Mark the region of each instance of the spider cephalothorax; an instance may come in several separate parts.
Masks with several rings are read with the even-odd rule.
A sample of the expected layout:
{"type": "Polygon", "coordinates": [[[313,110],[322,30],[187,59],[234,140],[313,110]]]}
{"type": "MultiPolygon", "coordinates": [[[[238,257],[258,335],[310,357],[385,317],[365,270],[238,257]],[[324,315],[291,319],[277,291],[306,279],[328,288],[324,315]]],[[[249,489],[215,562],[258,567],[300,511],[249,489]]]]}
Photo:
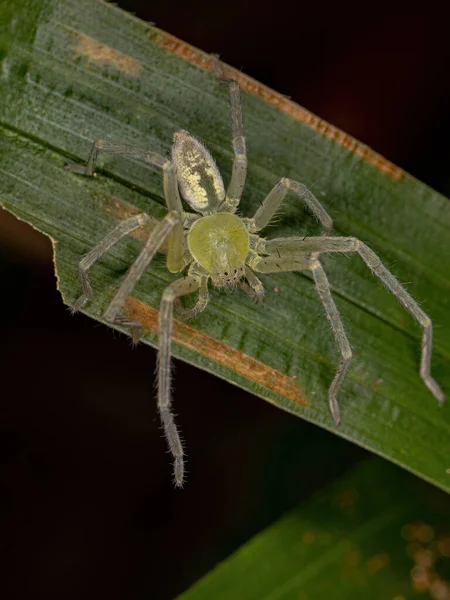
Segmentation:
{"type": "Polygon", "coordinates": [[[234,214],[223,212],[219,212],[214,214],[202,217],[193,224],[188,233],[187,238],[188,248],[193,258],[205,271],[211,278],[213,284],[217,287],[232,286],[244,277],[244,266],[250,249],[249,238],[249,233],[242,220],[234,214]]]}
{"type": "MultiPolygon", "coordinates": [[[[260,301],[264,295],[263,285],[254,272],[265,273],[308,270],[312,273],[317,291],[331,325],[341,356],[341,361],[328,392],[329,405],[336,423],[341,422],[337,395],[352,358],[352,352],[339,314],[331,294],[327,277],[319,259],[321,253],[357,252],[365,263],[423,328],[422,351],[420,374],[426,385],[441,403],[445,395],[430,373],[432,346],[432,324],[430,319],[373,252],[362,242],[354,238],[328,236],[333,222],[321,204],[305,185],[283,177],[269,193],[252,218],[242,218],[235,214],[243,191],[247,169],[246,149],[243,130],[239,85],[234,81],[227,80],[230,92],[234,158],[232,174],[226,192],[219,170],[207,149],[187,131],[180,131],[175,134],[171,161],[154,153],[103,140],[95,140],[85,173],[93,175],[99,150],[141,159],[162,169],[164,178],[164,192],[169,213],[154,227],[141,253],[129,270],[116,295],[104,314],[106,322],[131,327],[134,341],[138,341],[142,325],[120,314],[123,304],[156,253],[167,242],[167,267],[172,273],[188,272],[168,286],[163,293],[159,316],[158,406],[168,445],[174,459],[174,481],[177,487],[182,485],[184,476],[183,449],[171,409],[170,386],[170,362],[173,307],[185,318],[193,318],[205,308],[208,302],[208,281],[217,287],[241,288],[253,301],[260,301]],[[267,240],[258,236],[274,215],[289,191],[294,192],[322,224],[322,236],[304,238],[296,237],[267,240]],[[184,309],[179,298],[198,290],[199,298],[192,309],[184,309]],[[184,211],[179,193],[195,212],[184,211]]],[[[83,293],[73,305],[74,311],[83,307],[92,294],[88,273],[91,266],[121,238],[149,221],[148,215],[140,214],[123,221],[80,261],[79,272],[83,293]]]]}

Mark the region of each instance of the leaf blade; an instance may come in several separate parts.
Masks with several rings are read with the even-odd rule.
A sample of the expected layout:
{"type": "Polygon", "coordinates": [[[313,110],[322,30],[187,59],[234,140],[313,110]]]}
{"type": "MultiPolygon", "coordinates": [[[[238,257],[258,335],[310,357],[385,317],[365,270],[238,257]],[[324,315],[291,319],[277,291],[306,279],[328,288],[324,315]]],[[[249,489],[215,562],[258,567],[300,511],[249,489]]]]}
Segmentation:
{"type": "Polygon", "coordinates": [[[410,476],[387,464],[377,460],[370,460],[359,465],[303,505],[299,506],[245,544],[178,598],[188,600],[200,600],[204,598],[255,600],[279,600],[315,598],[357,598],[380,599],[416,597],[418,591],[430,590],[437,581],[446,589],[450,589],[450,585],[445,576],[448,557],[444,545],[448,539],[448,498],[432,493],[423,486],[417,486],[410,476]],[[425,558],[433,559],[419,572],[425,558]],[[435,561],[439,561],[439,570],[435,569],[435,561]]]}
{"type": "MultiPolygon", "coordinates": [[[[4,128],[0,142],[1,204],[51,237],[56,247],[56,266],[61,294],[68,305],[79,295],[76,266],[80,258],[122,218],[142,210],[159,219],[164,215],[161,174],[129,160],[104,157],[104,173],[93,182],[63,169],[65,159],[85,160],[93,138],[101,136],[168,154],[174,130],[184,128],[204,139],[228,177],[232,158],[226,93],[208,71],[195,65],[204,54],[185,54],[160,42],[171,37],[103,3],[50,0],[32,3],[22,0],[15,7],[20,14],[21,36],[9,29],[1,41],[4,54],[0,117],[4,128]]],[[[207,311],[192,324],[188,338],[181,336],[173,354],[249,390],[280,407],[335,432],[407,468],[449,491],[449,407],[439,408],[419,378],[420,331],[356,258],[328,257],[324,261],[353,346],[358,353],[341,394],[343,425],[337,431],[329,414],[326,393],[338,361],[331,334],[309,277],[294,273],[262,278],[268,292],[265,307],[254,307],[239,295],[215,294],[207,311]],[[210,357],[211,339],[221,351],[222,360],[210,357]]],[[[274,107],[275,92],[266,100],[258,87],[255,93],[244,93],[244,120],[250,159],[248,183],[241,207],[250,216],[264,196],[282,175],[308,183],[318,181],[313,191],[326,204],[335,220],[337,233],[360,236],[389,264],[396,259],[395,272],[420,301],[436,322],[434,375],[447,391],[450,383],[449,288],[450,255],[446,233],[450,224],[448,201],[346,136],[300,109],[281,111],[274,107]]],[[[96,294],[86,313],[99,320],[127,267],[138,253],[142,238],[124,240],[91,273],[96,294]]],[[[154,318],[163,287],[172,280],[159,259],[142,279],[130,303],[150,328],[144,341],[156,346],[154,318]]],[[[293,198],[287,200],[282,221],[266,231],[269,237],[312,233],[317,227],[293,198]]]]}

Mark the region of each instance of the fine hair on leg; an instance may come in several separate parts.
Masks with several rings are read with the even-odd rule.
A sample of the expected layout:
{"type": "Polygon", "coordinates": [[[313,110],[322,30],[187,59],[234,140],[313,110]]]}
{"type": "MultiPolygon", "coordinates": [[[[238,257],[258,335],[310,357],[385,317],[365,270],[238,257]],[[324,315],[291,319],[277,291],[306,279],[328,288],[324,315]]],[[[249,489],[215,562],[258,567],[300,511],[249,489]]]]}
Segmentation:
{"type": "Polygon", "coordinates": [[[257,294],[255,291],[248,283],[244,281],[240,281],[238,284],[238,288],[249,298],[252,303],[257,304],[262,304],[265,296],[257,294]]]}
{"type": "Polygon", "coordinates": [[[250,221],[250,231],[254,233],[259,231],[267,226],[284,200],[289,190],[295,193],[306,205],[315,218],[319,220],[322,226],[322,236],[328,235],[332,228],[333,224],[332,220],[323,206],[310,190],[307,186],[289,178],[282,178],[269,193],[250,221]]]}
{"type": "Polygon", "coordinates": [[[320,299],[324,307],[337,344],[342,357],[340,364],[328,392],[329,405],[333,418],[338,426],[341,420],[339,407],[337,398],[341,385],[349,367],[352,359],[352,351],[346,335],[340,315],[332,297],[326,273],[318,260],[314,260],[310,268],[313,274],[316,289],[320,299]]]}
{"type": "MultiPolygon", "coordinates": [[[[97,138],[94,142],[90,153],[84,173],[90,176],[94,175],[98,157],[100,151],[108,154],[120,156],[137,160],[156,166],[162,169],[167,162],[167,159],[157,153],[149,151],[119,142],[97,138]]],[[[81,170],[76,166],[66,165],[66,168],[76,172],[81,170]]]]}
{"type": "Polygon", "coordinates": [[[174,459],[173,474],[175,487],[182,487],[184,480],[184,455],[182,443],[176,426],[171,408],[171,392],[170,388],[171,380],[171,346],[174,300],[195,291],[201,286],[201,281],[198,277],[188,276],[177,280],[171,284],[164,290],[160,307],[159,318],[159,342],[158,365],[158,407],[168,447],[174,459]]]}
{"type": "Polygon", "coordinates": [[[183,211],[182,204],[179,192],[175,164],[171,161],[167,161],[163,166],[163,173],[164,193],[168,210],[177,212],[180,216],[180,220],[173,228],[169,236],[167,258],[167,267],[169,271],[173,273],[179,272],[183,269],[184,243],[183,220],[183,211]]]}
{"type": "Polygon", "coordinates": [[[212,68],[222,84],[228,87],[230,96],[230,108],[232,132],[232,143],[234,155],[231,178],[227,190],[225,199],[220,206],[220,211],[225,212],[235,212],[240,201],[245,184],[247,172],[247,155],[242,113],[242,104],[240,92],[240,87],[237,81],[224,75],[221,63],[219,59],[216,55],[211,55],[211,62],[212,68]]]}
{"type": "Polygon", "coordinates": [[[200,285],[199,293],[199,297],[195,305],[191,308],[185,308],[182,304],[180,296],[174,300],[174,308],[176,313],[182,318],[187,321],[191,320],[195,318],[205,309],[207,305],[209,300],[208,281],[208,277],[202,277],[200,285]]]}
{"type": "Polygon", "coordinates": [[[148,265],[156,253],[161,247],[174,227],[179,221],[180,217],[177,212],[171,211],[166,216],[152,231],[143,249],[136,260],[132,265],[129,270],[117,293],[108,307],[104,315],[105,320],[115,324],[119,312],[130,294],[146,269],[148,265]]]}
{"type": "Polygon", "coordinates": [[[246,291],[243,285],[243,291],[252,299],[252,301],[258,304],[263,302],[264,297],[265,293],[264,288],[261,282],[252,270],[250,266],[246,265],[245,270],[245,278],[247,281],[253,295],[253,297],[246,291]]]}
{"type": "Polygon", "coordinates": [[[264,272],[275,272],[277,264],[281,267],[277,270],[301,270],[294,267],[296,262],[310,252],[324,253],[341,252],[339,253],[357,252],[368,267],[379,278],[382,283],[398,300],[423,329],[420,374],[426,386],[440,403],[444,402],[445,396],[439,385],[431,375],[432,339],[432,321],[419,305],[381,261],[379,257],[365,244],[356,238],[350,237],[320,237],[274,239],[258,245],[258,249],[271,253],[266,257],[257,259],[257,265],[252,265],[257,271],[264,272]]]}
{"type": "Polygon", "coordinates": [[[111,232],[110,232],[88,253],[82,258],[79,264],[79,279],[82,290],[82,294],[74,303],[71,308],[72,312],[76,312],[82,309],[86,304],[92,295],[92,288],[90,283],[88,274],[91,267],[100,259],[122,238],[138,228],[149,223],[157,224],[157,221],[144,213],[122,220],[111,232]]]}
{"type": "Polygon", "coordinates": [[[246,145],[245,141],[242,117],[242,108],[239,84],[233,80],[226,80],[229,88],[230,96],[232,131],[232,141],[234,156],[231,178],[227,190],[225,202],[221,210],[226,210],[227,205],[231,209],[235,210],[240,201],[245,184],[247,171],[247,164],[246,145]]]}
{"type": "Polygon", "coordinates": [[[384,265],[376,254],[362,242],[358,241],[358,252],[366,264],[381,281],[386,288],[394,295],[403,306],[416,320],[423,328],[422,346],[420,374],[426,386],[441,404],[445,401],[445,396],[439,385],[431,375],[432,339],[433,335],[432,324],[431,320],[414,299],[384,265]]]}

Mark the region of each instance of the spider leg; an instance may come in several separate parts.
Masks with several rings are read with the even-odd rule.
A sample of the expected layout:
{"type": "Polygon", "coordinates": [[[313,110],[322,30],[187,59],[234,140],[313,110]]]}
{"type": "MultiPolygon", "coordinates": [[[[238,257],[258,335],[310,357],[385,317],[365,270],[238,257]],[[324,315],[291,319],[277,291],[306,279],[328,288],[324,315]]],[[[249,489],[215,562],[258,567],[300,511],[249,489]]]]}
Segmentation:
{"type": "Polygon", "coordinates": [[[262,304],[263,300],[263,297],[256,294],[254,290],[248,283],[244,281],[240,281],[238,284],[238,288],[243,292],[246,294],[246,295],[251,301],[252,302],[256,304],[262,304]]]}
{"type": "Polygon", "coordinates": [[[202,277],[200,284],[199,297],[196,303],[193,307],[188,309],[183,306],[179,297],[174,300],[174,307],[177,314],[187,321],[193,319],[201,313],[205,309],[207,305],[209,300],[208,285],[208,277],[202,277]]]}
{"type": "Polygon", "coordinates": [[[170,233],[180,220],[180,215],[174,211],[170,211],[162,221],[158,223],[151,233],[144,247],[136,260],[130,268],[125,278],[115,296],[104,314],[105,320],[109,322],[122,325],[127,324],[133,328],[133,341],[136,342],[142,325],[134,321],[130,323],[124,323],[124,317],[118,316],[118,314],[130,294],[156,253],[164,243],[170,233]]]}
{"type": "MultiPolygon", "coordinates": [[[[272,253],[277,252],[277,257],[272,254],[266,257],[255,257],[250,265],[257,271],[271,263],[275,264],[274,270],[260,272],[275,272],[277,262],[282,268],[277,270],[301,270],[294,267],[296,263],[307,260],[303,253],[315,252],[319,253],[338,252],[357,252],[370,269],[411,315],[423,328],[420,374],[425,384],[440,403],[444,402],[445,396],[439,385],[431,375],[432,337],[432,322],[429,317],[389,270],[385,266],[374,252],[358,239],[350,237],[312,237],[307,239],[295,238],[276,239],[258,243],[257,250],[272,253]]],[[[314,268],[315,261],[310,258],[311,264],[309,268],[314,268]]]]}
{"type": "Polygon", "coordinates": [[[340,420],[340,413],[337,396],[343,380],[350,365],[352,353],[339,313],[332,297],[327,277],[319,261],[308,256],[299,254],[284,256],[278,254],[262,257],[255,256],[252,262],[252,266],[257,272],[266,273],[309,270],[313,272],[316,289],[324,307],[342,357],[341,362],[328,392],[330,410],[335,421],[339,426],[340,420]]]}
{"type": "Polygon", "coordinates": [[[170,384],[170,370],[171,342],[173,318],[173,307],[175,300],[198,289],[203,283],[197,276],[188,276],[177,280],[171,284],[164,290],[159,313],[159,346],[158,369],[158,407],[166,438],[169,449],[174,459],[174,482],[176,487],[182,487],[184,478],[184,455],[182,443],[176,427],[171,409],[170,384]]]}
{"type": "Polygon", "coordinates": [[[242,280],[237,284],[240,290],[244,292],[254,304],[262,304],[263,302],[265,293],[264,288],[261,282],[248,265],[245,265],[245,272],[244,276],[247,281],[242,280]]]}
{"type": "Polygon", "coordinates": [[[170,272],[175,273],[180,272],[184,267],[184,251],[185,251],[183,222],[184,218],[182,204],[179,192],[175,164],[171,161],[165,161],[163,168],[163,178],[164,192],[167,206],[169,211],[173,211],[179,214],[179,220],[174,226],[168,238],[167,267],[170,272]]]}
{"type": "Polygon", "coordinates": [[[220,211],[225,212],[235,212],[240,200],[245,185],[247,170],[247,164],[246,145],[245,141],[242,117],[242,107],[239,84],[235,80],[222,77],[222,82],[228,86],[230,94],[231,115],[232,129],[232,141],[234,156],[231,178],[227,190],[225,199],[220,206],[220,211]]]}
{"type": "Polygon", "coordinates": [[[249,230],[253,233],[260,231],[268,224],[284,200],[289,190],[291,190],[305,203],[315,217],[319,220],[322,225],[322,235],[328,235],[333,225],[332,220],[324,208],[307,186],[294,180],[287,178],[282,178],[270,192],[256,212],[252,219],[249,220],[249,230]]]}
{"type": "Polygon", "coordinates": [[[82,258],[79,264],[79,278],[83,294],[74,302],[71,308],[72,312],[76,312],[83,308],[92,295],[92,288],[89,279],[88,273],[91,267],[115,244],[123,237],[138,228],[150,222],[155,227],[156,220],[143,213],[129,218],[122,221],[110,232],[87,254],[82,258]]]}
{"type": "MultiPolygon", "coordinates": [[[[79,165],[66,164],[66,168],[73,171],[90,176],[94,176],[99,152],[103,152],[139,160],[151,165],[161,168],[163,172],[164,190],[166,202],[169,211],[173,210],[184,216],[177,180],[176,167],[173,162],[156,153],[118,142],[98,138],[93,143],[86,167],[81,169],[79,165]]],[[[183,222],[179,221],[175,226],[169,238],[167,262],[167,268],[172,272],[179,272],[182,268],[184,247],[183,222]]]]}
{"type": "Polygon", "coordinates": [[[99,152],[126,157],[138,160],[163,168],[165,163],[169,162],[166,158],[156,153],[137,148],[132,145],[126,144],[119,142],[107,140],[100,138],[94,140],[89,156],[86,167],[82,167],[79,165],[70,163],[65,165],[66,169],[70,170],[74,172],[90,176],[94,176],[99,152]]]}
{"type": "Polygon", "coordinates": [[[392,294],[396,296],[399,301],[403,306],[417,321],[423,328],[421,363],[420,370],[420,374],[425,384],[440,403],[444,402],[445,396],[439,385],[431,375],[431,365],[432,347],[433,329],[431,320],[414,299],[384,265],[376,254],[362,242],[356,240],[358,247],[357,251],[366,264],[392,294]]]}
{"type": "Polygon", "coordinates": [[[302,271],[308,269],[310,269],[312,262],[311,258],[306,255],[285,256],[272,255],[263,257],[257,256],[250,261],[250,265],[256,272],[265,274],[269,273],[273,273],[293,271],[302,271]]]}
{"type": "Polygon", "coordinates": [[[276,238],[269,240],[262,238],[257,239],[256,248],[257,253],[272,255],[285,258],[294,256],[297,258],[302,255],[312,253],[351,252],[356,251],[356,242],[355,238],[334,236],[330,237],[314,236],[316,237],[290,237],[276,238]]]}
{"type": "Polygon", "coordinates": [[[352,359],[352,351],[346,335],[342,321],[338,310],[332,297],[327,276],[322,266],[318,260],[314,260],[311,266],[311,270],[313,274],[316,289],[324,307],[334,335],[337,344],[341,353],[342,359],[328,392],[329,405],[333,418],[338,426],[340,423],[340,413],[337,396],[352,359]]]}
{"type": "Polygon", "coordinates": [[[245,267],[245,277],[252,291],[254,297],[253,301],[256,303],[262,303],[265,294],[263,285],[256,275],[247,264],[245,267]]]}

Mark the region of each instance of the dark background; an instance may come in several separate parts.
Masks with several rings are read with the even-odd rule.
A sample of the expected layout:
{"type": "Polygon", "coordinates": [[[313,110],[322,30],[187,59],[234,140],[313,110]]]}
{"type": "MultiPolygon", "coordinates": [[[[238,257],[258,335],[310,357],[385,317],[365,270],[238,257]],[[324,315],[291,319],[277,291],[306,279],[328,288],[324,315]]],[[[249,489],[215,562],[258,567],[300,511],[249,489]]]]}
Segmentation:
{"type": "MultiPolygon", "coordinates": [[[[171,599],[255,533],[367,455],[364,451],[192,367],[176,362],[175,405],[189,452],[189,479],[183,492],[172,490],[169,462],[152,398],[155,352],[147,346],[131,350],[129,340],[83,316],[72,317],[56,292],[50,242],[6,213],[0,213],[0,270],[1,274],[0,357],[2,392],[0,431],[0,528],[5,555],[0,583],[5,598],[131,598],[171,599]]],[[[430,2],[404,8],[394,2],[342,12],[341,2],[297,3],[291,7],[273,3],[229,1],[221,6],[204,1],[152,3],[122,0],[118,4],[205,51],[219,53],[222,59],[282,93],[350,133],[444,194],[450,195],[450,154],[447,141],[450,133],[450,67],[449,14],[430,2]]]]}

